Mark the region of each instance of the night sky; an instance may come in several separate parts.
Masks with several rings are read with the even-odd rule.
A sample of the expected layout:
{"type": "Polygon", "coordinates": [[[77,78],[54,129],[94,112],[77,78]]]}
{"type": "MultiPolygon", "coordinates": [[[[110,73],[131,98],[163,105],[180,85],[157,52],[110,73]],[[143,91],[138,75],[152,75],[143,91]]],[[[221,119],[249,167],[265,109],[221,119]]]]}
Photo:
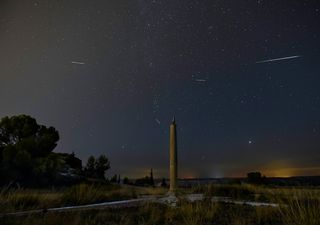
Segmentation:
{"type": "Polygon", "coordinates": [[[169,124],[175,114],[178,127],[179,177],[206,177],[245,176],[248,171],[259,170],[269,176],[320,175],[320,0],[118,0],[98,1],[78,0],[30,1],[0,0],[0,117],[22,114],[32,115],[39,123],[56,127],[61,137],[55,152],[74,152],[84,161],[91,155],[105,154],[110,158],[112,168],[106,176],[119,172],[122,176],[137,177],[146,175],[152,167],[156,177],[168,177],[169,157],[169,124]],[[275,61],[264,60],[279,59],[275,61]]]}

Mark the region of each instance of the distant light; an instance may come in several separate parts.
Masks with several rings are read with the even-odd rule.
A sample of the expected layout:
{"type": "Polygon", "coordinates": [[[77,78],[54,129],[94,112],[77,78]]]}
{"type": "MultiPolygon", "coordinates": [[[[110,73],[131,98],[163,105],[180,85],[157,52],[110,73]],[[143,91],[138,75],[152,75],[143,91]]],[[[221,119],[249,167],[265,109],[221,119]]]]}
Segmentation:
{"type": "Polygon", "coordinates": [[[250,144],[254,143],[250,140],[247,142],[250,144]]]}

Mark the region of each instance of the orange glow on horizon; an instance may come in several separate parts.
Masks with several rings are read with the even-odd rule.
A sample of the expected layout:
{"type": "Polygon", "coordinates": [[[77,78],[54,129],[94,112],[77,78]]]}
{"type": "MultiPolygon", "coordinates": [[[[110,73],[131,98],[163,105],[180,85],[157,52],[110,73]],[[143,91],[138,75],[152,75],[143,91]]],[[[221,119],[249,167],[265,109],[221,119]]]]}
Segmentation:
{"type": "Polygon", "coordinates": [[[289,167],[287,168],[269,169],[264,170],[267,177],[283,177],[302,176],[313,176],[320,175],[320,167],[306,167],[302,168],[296,167],[298,168],[293,167],[289,167]]]}
{"type": "MultiPolygon", "coordinates": [[[[284,162],[272,162],[272,163],[263,167],[257,168],[245,168],[240,170],[236,170],[230,171],[224,174],[220,173],[218,174],[222,175],[217,177],[218,178],[242,178],[246,177],[248,172],[252,172],[259,171],[263,175],[267,177],[281,177],[304,176],[320,176],[320,167],[295,167],[284,162]]],[[[179,173],[179,179],[186,179],[209,178],[216,178],[214,175],[206,177],[200,174],[196,173],[196,171],[190,170],[186,168],[182,168],[179,173]]],[[[146,168],[135,168],[130,171],[130,173],[123,173],[123,176],[127,176],[132,179],[142,178],[150,175],[150,169],[146,168]]],[[[168,178],[168,173],[167,169],[163,168],[154,168],[153,173],[154,177],[159,179],[162,178],[168,178]]]]}

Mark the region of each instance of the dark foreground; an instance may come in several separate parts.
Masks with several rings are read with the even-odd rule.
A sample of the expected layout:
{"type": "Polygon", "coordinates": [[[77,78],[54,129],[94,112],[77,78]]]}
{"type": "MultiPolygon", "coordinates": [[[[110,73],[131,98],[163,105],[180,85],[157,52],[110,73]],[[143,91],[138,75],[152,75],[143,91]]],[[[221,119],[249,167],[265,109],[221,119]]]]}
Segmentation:
{"type": "MultiPolygon", "coordinates": [[[[40,213],[16,216],[7,216],[0,218],[0,225],[13,224],[23,224],[46,225],[55,224],[64,225],[115,224],[127,225],[134,224],[148,224],[152,225],[163,224],[173,224],[227,225],[320,225],[320,192],[318,188],[277,188],[235,185],[226,185],[224,186],[208,186],[195,188],[191,190],[180,190],[179,196],[184,196],[186,192],[199,193],[205,193],[205,197],[203,201],[189,202],[181,197],[176,207],[147,201],[138,205],[131,205],[128,207],[120,207],[89,209],[82,211],[68,211],[64,212],[44,211],[40,213]],[[280,204],[279,207],[241,205],[212,201],[212,196],[223,196],[238,200],[253,200],[280,204]]],[[[67,201],[72,202],[83,202],[92,201],[94,196],[86,196],[93,192],[102,193],[93,201],[97,201],[102,198],[110,198],[116,196],[107,196],[107,191],[91,189],[90,192],[82,186],[79,190],[67,194],[68,199],[64,193],[46,193],[46,201],[40,202],[43,197],[39,197],[37,203],[35,200],[37,195],[33,197],[34,204],[23,195],[23,191],[14,193],[11,197],[6,194],[2,194],[1,198],[2,202],[2,212],[11,213],[27,209],[40,209],[45,204],[62,204],[67,201]],[[29,201],[29,204],[23,204],[23,201],[29,201]]],[[[138,191],[145,195],[147,190],[130,190],[131,196],[135,195],[139,196],[138,191]]],[[[161,190],[153,189],[152,191],[148,190],[149,195],[159,194],[166,190],[161,190]]],[[[124,191],[121,189],[117,196],[121,198],[124,194],[128,196],[128,190],[124,191]]]]}
{"type": "Polygon", "coordinates": [[[309,217],[308,213],[300,217],[302,215],[295,215],[285,209],[278,210],[273,208],[263,207],[239,206],[227,204],[218,204],[203,201],[196,203],[182,203],[174,208],[168,206],[157,204],[146,204],[139,207],[117,208],[110,208],[102,210],[93,210],[84,212],[64,213],[54,214],[56,213],[44,213],[40,215],[33,215],[22,217],[12,217],[2,218],[1,224],[32,224],[36,225],[45,224],[57,224],[61,225],[66,224],[76,225],[85,224],[117,224],[126,225],[133,224],[148,224],[152,225],[157,224],[197,224],[202,225],[206,224],[219,225],[238,225],[277,224],[281,225],[288,224],[302,224],[306,225],[310,224],[319,224],[319,218],[315,218],[309,217]],[[297,221],[295,217],[299,217],[297,221]]]}

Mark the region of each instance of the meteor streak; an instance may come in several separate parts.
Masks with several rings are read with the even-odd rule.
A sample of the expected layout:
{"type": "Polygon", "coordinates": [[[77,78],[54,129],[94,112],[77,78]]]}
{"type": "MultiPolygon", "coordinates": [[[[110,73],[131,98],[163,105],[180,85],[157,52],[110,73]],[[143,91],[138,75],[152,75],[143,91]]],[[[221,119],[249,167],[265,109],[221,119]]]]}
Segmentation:
{"type": "Polygon", "coordinates": [[[196,82],[206,82],[206,80],[204,79],[195,79],[196,82]]]}
{"type": "Polygon", "coordinates": [[[298,58],[303,57],[299,55],[295,55],[297,56],[291,56],[279,58],[269,59],[256,62],[256,64],[260,64],[264,63],[273,62],[287,60],[298,58]]]}
{"type": "Polygon", "coordinates": [[[71,63],[73,64],[84,65],[86,63],[77,61],[72,61],[71,63]]]}
{"type": "Polygon", "coordinates": [[[160,126],[161,123],[159,119],[157,118],[155,118],[155,120],[160,126]]]}

